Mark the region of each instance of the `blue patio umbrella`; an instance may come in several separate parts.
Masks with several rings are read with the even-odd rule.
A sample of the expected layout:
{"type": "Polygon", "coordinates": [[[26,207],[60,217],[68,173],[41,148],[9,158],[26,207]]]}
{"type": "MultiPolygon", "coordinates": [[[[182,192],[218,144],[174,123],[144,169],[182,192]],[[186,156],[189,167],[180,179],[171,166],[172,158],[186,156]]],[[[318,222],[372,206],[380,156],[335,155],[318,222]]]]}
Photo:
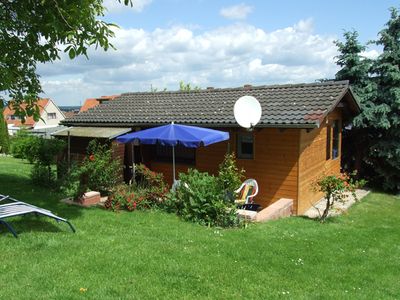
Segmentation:
{"type": "Polygon", "coordinates": [[[175,183],[175,146],[180,145],[190,148],[196,148],[202,145],[207,146],[211,144],[227,140],[229,139],[229,133],[217,130],[199,127],[176,124],[173,123],[166,125],[143,130],[122,135],[116,138],[117,142],[125,143],[138,142],[144,144],[158,144],[172,146],[173,170],[173,179],[175,183]]]}

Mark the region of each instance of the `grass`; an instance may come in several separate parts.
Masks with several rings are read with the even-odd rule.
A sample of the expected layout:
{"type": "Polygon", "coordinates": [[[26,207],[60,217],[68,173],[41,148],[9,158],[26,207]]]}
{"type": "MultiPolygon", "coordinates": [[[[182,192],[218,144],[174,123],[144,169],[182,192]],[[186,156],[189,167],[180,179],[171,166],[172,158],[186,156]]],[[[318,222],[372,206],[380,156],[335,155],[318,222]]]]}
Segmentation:
{"type": "Polygon", "coordinates": [[[400,199],[386,194],[372,193],[350,209],[349,214],[332,219],[325,224],[299,217],[252,225],[245,229],[224,230],[204,227],[182,221],[173,215],[155,211],[148,212],[114,213],[96,208],[88,209],[60,204],[61,195],[32,185],[29,180],[30,165],[25,162],[11,158],[0,157],[0,193],[12,195],[17,198],[49,209],[71,221],[78,230],[74,235],[65,223],[58,224],[49,219],[31,217],[17,218],[11,222],[20,235],[16,240],[4,227],[0,227],[0,245],[2,262],[0,268],[0,299],[34,299],[58,298],[68,299],[161,298],[177,299],[206,298],[230,299],[235,298],[263,299],[280,298],[293,298],[394,299],[400,297],[399,271],[400,267],[400,199]],[[79,288],[86,288],[87,292],[81,292],[79,288]]]}

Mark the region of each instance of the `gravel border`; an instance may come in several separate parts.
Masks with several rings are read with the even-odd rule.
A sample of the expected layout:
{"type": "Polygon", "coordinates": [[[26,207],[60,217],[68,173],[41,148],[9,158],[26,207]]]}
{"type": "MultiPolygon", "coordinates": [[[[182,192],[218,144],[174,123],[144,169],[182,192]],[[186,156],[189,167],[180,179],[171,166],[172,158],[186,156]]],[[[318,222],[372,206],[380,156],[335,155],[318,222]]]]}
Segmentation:
{"type": "MultiPolygon", "coordinates": [[[[329,213],[328,217],[332,216],[336,216],[341,214],[345,212],[356,202],[354,198],[351,194],[352,193],[347,193],[347,197],[342,201],[334,203],[333,207],[329,213]]],[[[303,215],[308,217],[311,218],[318,218],[319,216],[318,210],[319,208],[321,215],[326,205],[326,201],[325,198],[321,198],[319,201],[314,204],[311,208],[306,211],[303,215]]],[[[363,198],[370,193],[370,191],[365,189],[357,189],[356,192],[356,196],[359,202],[362,198],[363,198]]]]}

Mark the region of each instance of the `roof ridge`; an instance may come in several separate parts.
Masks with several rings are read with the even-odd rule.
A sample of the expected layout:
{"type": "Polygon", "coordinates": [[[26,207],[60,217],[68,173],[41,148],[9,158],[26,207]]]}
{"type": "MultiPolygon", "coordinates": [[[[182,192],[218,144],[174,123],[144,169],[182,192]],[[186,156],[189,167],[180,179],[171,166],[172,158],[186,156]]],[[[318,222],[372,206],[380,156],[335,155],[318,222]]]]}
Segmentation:
{"type": "Polygon", "coordinates": [[[160,91],[154,92],[150,91],[144,92],[131,92],[121,93],[118,97],[122,96],[135,95],[140,95],[140,94],[144,95],[155,94],[171,94],[208,93],[228,91],[235,91],[264,89],[281,88],[305,87],[314,86],[339,85],[349,85],[349,80],[327,80],[327,81],[307,83],[291,83],[283,84],[263,85],[247,87],[241,86],[242,87],[222,88],[207,88],[198,90],[184,91],[177,90],[175,91],[160,91]]]}

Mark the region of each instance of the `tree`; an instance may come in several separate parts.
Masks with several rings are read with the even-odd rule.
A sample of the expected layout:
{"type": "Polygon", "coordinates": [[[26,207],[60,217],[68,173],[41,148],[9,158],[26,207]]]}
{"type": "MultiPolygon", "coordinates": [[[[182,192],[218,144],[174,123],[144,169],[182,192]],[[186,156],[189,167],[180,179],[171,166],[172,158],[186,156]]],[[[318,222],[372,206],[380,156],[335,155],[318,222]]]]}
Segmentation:
{"type": "MultiPolygon", "coordinates": [[[[52,62],[59,59],[62,51],[66,52],[71,59],[81,55],[87,56],[87,49],[92,45],[106,50],[113,46],[108,41],[114,34],[111,27],[116,25],[102,21],[97,18],[104,16],[105,8],[102,0],[44,0],[40,1],[34,0],[15,0],[13,1],[0,1],[0,92],[7,93],[14,101],[10,104],[15,110],[15,114],[23,118],[27,116],[33,116],[35,120],[39,120],[39,109],[37,105],[38,94],[42,92],[39,76],[36,72],[37,63],[52,62]],[[24,108],[19,105],[26,104],[24,108]]],[[[130,0],[124,0],[125,5],[132,4],[130,0]]]]}
{"type": "Polygon", "coordinates": [[[6,120],[5,122],[3,111],[3,103],[4,102],[0,101],[0,153],[8,153],[9,151],[9,146],[10,146],[8,130],[6,120]]]}
{"type": "Polygon", "coordinates": [[[188,92],[193,91],[197,91],[201,89],[199,86],[192,86],[191,83],[185,83],[184,81],[180,81],[179,84],[179,90],[181,91],[188,92]]]}
{"type": "Polygon", "coordinates": [[[354,173],[350,175],[349,174],[331,175],[324,175],[312,183],[313,189],[317,192],[322,192],[324,195],[325,206],[322,213],[318,207],[314,206],[315,209],[317,209],[319,215],[319,219],[322,223],[325,221],[332,209],[334,209],[334,204],[337,202],[346,202],[347,198],[351,195],[356,202],[358,200],[355,192],[357,188],[364,186],[366,182],[364,180],[358,181],[353,179],[354,173]]]}
{"type": "Polygon", "coordinates": [[[366,50],[365,46],[360,44],[358,40],[358,32],[354,30],[344,32],[345,42],[336,41],[334,42],[340,53],[337,57],[337,63],[342,69],[337,72],[335,76],[337,80],[348,80],[362,105],[364,97],[365,98],[369,96],[371,89],[371,82],[369,76],[369,72],[372,61],[361,56],[362,52],[366,50]]]}
{"type": "MultiPolygon", "coordinates": [[[[339,41],[335,41],[335,45],[337,46],[340,53],[337,57],[337,63],[341,68],[334,77],[338,80],[349,80],[353,91],[355,94],[362,110],[361,114],[364,114],[364,104],[375,94],[376,86],[371,80],[369,76],[369,72],[371,68],[372,61],[362,56],[362,52],[366,50],[365,46],[360,44],[358,40],[358,32],[354,30],[344,32],[344,42],[339,41]]],[[[342,156],[342,165],[346,171],[350,171],[356,169],[361,176],[365,176],[365,166],[362,161],[366,157],[369,142],[368,135],[368,129],[356,126],[354,123],[348,129],[344,128],[342,146],[345,150],[342,156]]]]}
{"type": "Polygon", "coordinates": [[[360,127],[365,127],[371,129],[373,136],[373,143],[369,149],[368,163],[373,166],[376,175],[376,179],[383,184],[383,188],[387,190],[400,191],[400,16],[397,9],[390,8],[391,16],[384,29],[380,31],[378,40],[374,44],[383,47],[383,51],[376,60],[372,66],[372,70],[377,87],[376,97],[373,98],[365,104],[366,111],[360,117],[355,120],[356,124],[360,127]]]}
{"type": "Polygon", "coordinates": [[[380,184],[385,190],[400,191],[400,17],[396,8],[390,8],[391,16],[384,29],[379,33],[379,37],[375,44],[383,47],[383,51],[377,59],[369,62],[361,58],[361,53],[365,48],[358,43],[356,32],[345,34],[346,42],[337,44],[341,53],[338,57],[338,63],[342,68],[337,75],[337,79],[349,79],[354,86],[354,89],[358,95],[361,103],[362,113],[357,116],[353,122],[354,127],[353,136],[354,147],[365,163],[369,167],[365,173],[370,182],[380,184]]]}

